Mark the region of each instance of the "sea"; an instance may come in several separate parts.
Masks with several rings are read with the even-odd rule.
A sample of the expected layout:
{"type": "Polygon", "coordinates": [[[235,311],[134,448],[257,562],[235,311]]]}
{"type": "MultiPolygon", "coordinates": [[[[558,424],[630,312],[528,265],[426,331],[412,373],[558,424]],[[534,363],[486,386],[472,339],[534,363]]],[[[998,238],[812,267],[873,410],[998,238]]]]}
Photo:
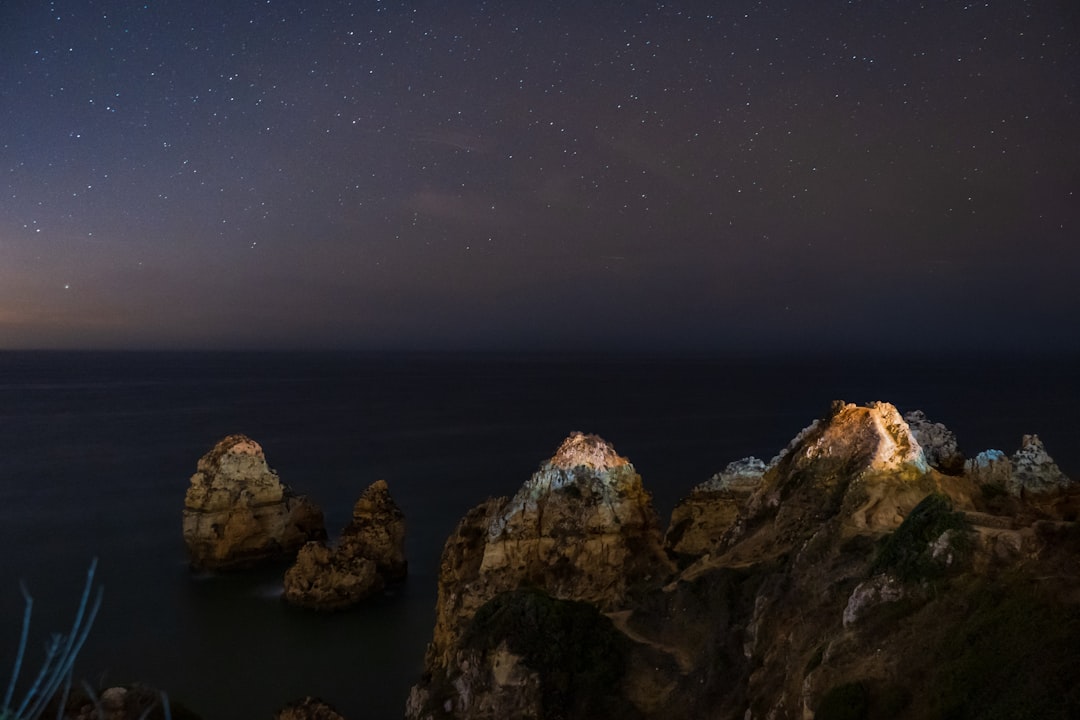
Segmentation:
{"type": "Polygon", "coordinates": [[[410,686],[419,678],[433,625],[438,565],[444,540],[467,510],[490,496],[511,495],[574,430],[601,435],[636,466],[664,524],[677,500],[733,460],[752,455],[768,460],[835,400],[893,402],[902,412],[918,409],[955,431],[967,456],[992,447],[1013,453],[1026,433],[1038,433],[1064,472],[1080,480],[1080,357],[898,357],[894,355],[706,357],[455,354],[0,352],[0,685],[14,662],[24,610],[20,582],[34,598],[29,640],[20,687],[37,671],[49,633],[68,631],[92,559],[104,601],[75,667],[75,678],[97,689],[136,681],[162,689],[207,720],[269,719],[285,702],[308,695],[321,697],[351,720],[401,717],[410,686]],[[181,535],[183,497],[199,457],[230,433],[244,433],[259,442],[284,483],[320,504],[332,538],[346,524],[357,496],[373,481],[384,478],[407,519],[408,581],[351,611],[326,615],[292,608],[281,601],[283,566],[236,574],[194,573],[188,567],[181,535]]]}

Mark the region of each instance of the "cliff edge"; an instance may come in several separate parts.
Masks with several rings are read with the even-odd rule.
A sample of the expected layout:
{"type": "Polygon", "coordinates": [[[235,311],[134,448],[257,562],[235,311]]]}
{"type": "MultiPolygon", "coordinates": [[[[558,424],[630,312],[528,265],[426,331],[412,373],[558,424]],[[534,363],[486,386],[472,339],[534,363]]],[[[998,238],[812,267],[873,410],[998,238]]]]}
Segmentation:
{"type": "Polygon", "coordinates": [[[953,434],[921,413],[902,414],[889,403],[835,403],[768,463],[752,458],[732,463],[678,503],[662,541],[648,495],[629,462],[597,437],[574,434],[512,498],[491,499],[470,511],[446,543],[440,573],[436,625],[423,676],[408,698],[406,718],[709,718],[739,720],[1038,716],[1064,719],[1080,715],[1075,669],[1080,663],[1080,542],[1077,484],[1063,475],[1035,436],[1025,436],[1015,456],[989,450],[965,461],[953,434]]]}

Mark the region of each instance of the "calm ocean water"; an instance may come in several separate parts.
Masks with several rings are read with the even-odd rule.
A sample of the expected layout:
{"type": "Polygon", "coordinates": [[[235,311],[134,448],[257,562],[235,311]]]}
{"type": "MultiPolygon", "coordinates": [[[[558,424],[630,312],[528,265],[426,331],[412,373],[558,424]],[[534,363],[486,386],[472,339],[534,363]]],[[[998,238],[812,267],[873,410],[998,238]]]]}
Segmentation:
{"type": "Polygon", "coordinates": [[[921,409],[956,432],[967,455],[992,446],[1012,453],[1023,433],[1038,432],[1066,474],[1080,478],[1080,359],[931,361],[791,359],[760,361],[589,360],[527,357],[222,354],[0,353],[0,668],[4,679],[16,647],[22,604],[17,581],[24,580],[36,599],[30,661],[36,662],[48,631],[63,630],[71,617],[89,559],[98,556],[105,603],[76,671],[94,686],[140,681],[161,687],[209,720],[270,717],[284,702],[308,694],[322,696],[350,718],[400,718],[408,688],[421,672],[424,647],[431,633],[438,559],[444,539],[467,509],[491,495],[512,494],[573,429],[601,434],[637,466],[664,520],[679,497],[732,460],[752,454],[768,459],[837,397],[858,403],[882,398],[905,410],[921,409]],[[192,575],[186,566],[179,525],[183,496],[197,459],[223,435],[244,432],[259,442],[284,482],[321,504],[332,536],[346,523],[355,498],[372,480],[385,478],[409,522],[410,580],[394,592],[350,613],[323,616],[295,610],[280,603],[280,569],[232,576],[192,575]]]}

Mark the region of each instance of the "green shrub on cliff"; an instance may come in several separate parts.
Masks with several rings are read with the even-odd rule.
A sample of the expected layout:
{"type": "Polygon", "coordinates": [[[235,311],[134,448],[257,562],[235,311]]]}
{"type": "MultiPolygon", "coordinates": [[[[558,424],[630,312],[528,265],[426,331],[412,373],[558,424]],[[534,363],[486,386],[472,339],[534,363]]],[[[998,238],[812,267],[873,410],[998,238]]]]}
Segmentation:
{"type": "Polygon", "coordinates": [[[815,716],[816,720],[863,720],[867,717],[869,692],[863,682],[853,682],[834,687],[823,696],[817,709],[815,716]]]}
{"type": "Polygon", "coordinates": [[[503,642],[539,676],[543,703],[541,718],[619,717],[629,720],[638,714],[632,704],[622,696],[619,688],[625,673],[629,640],[615,629],[610,620],[589,603],[556,599],[539,590],[521,589],[501,594],[482,606],[476,613],[462,637],[462,647],[485,652],[493,651],[503,642]]]}
{"type": "Polygon", "coordinates": [[[881,542],[876,556],[871,567],[871,573],[890,572],[904,582],[915,582],[938,579],[953,565],[967,556],[971,550],[970,527],[962,513],[954,511],[950,498],[940,492],[929,495],[913,508],[898,528],[881,542]],[[944,536],[945,547],[939,546],[944,536]]]}

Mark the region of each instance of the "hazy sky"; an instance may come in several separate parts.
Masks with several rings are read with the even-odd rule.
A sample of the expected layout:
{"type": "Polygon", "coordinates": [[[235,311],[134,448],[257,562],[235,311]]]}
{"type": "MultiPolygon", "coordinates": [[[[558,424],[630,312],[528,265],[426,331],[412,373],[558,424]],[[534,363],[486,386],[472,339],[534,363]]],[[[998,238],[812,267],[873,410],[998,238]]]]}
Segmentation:
{"type": "Polygon", "coordinates": [[[1080,27],[1075,3],[1056,0],[1001,2],[385,2],[4,0],[0,10],[0,348],[36,347],[699,350],[889,347],[927,349],[1080,348],[1080,27]]]}

